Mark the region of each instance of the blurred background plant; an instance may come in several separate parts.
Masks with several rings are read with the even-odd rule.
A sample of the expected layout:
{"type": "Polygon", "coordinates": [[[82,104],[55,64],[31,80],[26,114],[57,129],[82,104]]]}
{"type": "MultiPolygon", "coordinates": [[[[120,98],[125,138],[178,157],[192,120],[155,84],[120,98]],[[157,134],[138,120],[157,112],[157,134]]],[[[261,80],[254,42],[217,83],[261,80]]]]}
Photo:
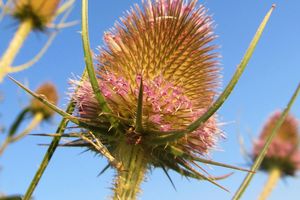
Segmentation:
{"type": "MultiPolygon", "coordinates": [[[[299,122],[293,115],[288,115],[279,129],[275,137],[269,147],[265,158],[260,166],[260,170],[267,172],[269,176],[268,180],[259,198],[261,200],[266,200],[277,183],[279,179],[284,177],[289,176],[295,177],[297,171],[300,167],[300,161],[299,138],[299,122]]],[[[263,146],[266,141],[266,139],[271,133],[271,131],[274,127],[280,116],[281,112],[277,111],[271,115],[266,123],[263,128],[258,139],[254,142],[253,147],[253,151],[251,157],[254,161],[256,159],[263,146]]]]}
{"type": "MultiPolygon", "coordinates": [[[[0,84],[7,74],[19,72],[28,68],[37,63],[46,52],[61,29],[73,26],[77,24],[77,21],[66,22],[75,2],[75,0],[68,0],[64,1],[56,0],[43,1],[37,0],[13,0],[1,1],[0,4],[0,22],[3,22],[6,17],[14,19],[14,23],[17,29],[7,48],[4,50],[0,60],[0,84]],[[27,56],[27,61],[23,64],[15,66],[12,66],[16,57],[21,49],[23,44],[30,34],[32,32],[40,32],[49,36],[43,47],[38,51],[34,57],[30,59],[27,56]]],[[[30,106],[24,108],[16,118],[14,124],[8,129],[7,127],[8,132],[0,147],[0,154],[1,156],[8,145],[21,139],[40,124],[44,120],[48,120],[54,113],[49,110],[37,101],[33,99],[30,106]],[[31,117],[32,119],[20,134],[16,134],[17,130],[20,125],[27,117],[31,117]]],[[[57,104],[58,98],[55,86],[49,83],[41,86],[36,92],[44,96],[53,103],[57,104]]],[[[0,125],[1,132],[4,132],[4,125],[0,125]]],[[[4,197],[13,199],[16,197],[4,197]]],[[[4,114],[3,109],[0,114],[4,114]]],[[[2,93],[1,95],[1,102],[2,100],[2,93]]]]}
{"type": "Polygon", "coordinates": [[[17,30],[14,35],[7,48],[3,54],[0,61],[0,84],[6,75],[10,73],[14,73],[25,70],[37,62],[43,55],[47,50],[61,28],[63,28],[74,25],[75,22],[65,22],[70,12],[75,0],[69,0],[67,1],[59,7],[60,0],[50,0],[46,1],[34,0],[8,0],[5,2],[1,1],[1,7],[0,22],[5,15],[8,15],[16,19],[19,23],[17,30]],[[44,46],[37,55],[26,63],[15,67],[11,66],[14,60],[31,31],[39,31],[43,32],[47,30],[48,32],[48,28],[54,28],[54,30],[50,36],[48,40],[44,46]],[[57,25],[54,20],[60,16],[58,15],[63,15],[57,25]]]}
{"type": "MultiPolygon", "coordinates": [[[[35,98],[31,100],[31,102],[29,106],[24,108],[17,117],[15,121],[8,131],[6,138],[0,147],[0,157],[9,144],[16,142],[24,137],[34,129],[43,121],[49,120],[54,114],[54,112],[39,101],[35,98]],[[32,118],[32,120],[22,132],[18,134],[16,134],[19,126],[24,120],[28,120],[28,117],[32,118]]],[[[50,102],[56,105],[58,102],[58,95],[56,89],[54,85],[50,83],[43,83],[36,91],[37,95],[41,95],[50,102]]]]}

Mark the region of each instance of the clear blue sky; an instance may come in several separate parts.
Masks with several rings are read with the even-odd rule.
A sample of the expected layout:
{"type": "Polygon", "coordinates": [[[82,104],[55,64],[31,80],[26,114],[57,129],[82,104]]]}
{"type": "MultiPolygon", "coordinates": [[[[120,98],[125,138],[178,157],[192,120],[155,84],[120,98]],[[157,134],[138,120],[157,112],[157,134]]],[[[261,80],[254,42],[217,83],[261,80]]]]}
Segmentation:
{"type": "MultiPolygon", "coordinates": [[[[216,27],[215,31],[219,36],[216,42],[220,46],[221,60],[223,69],[224,85],[228,82],[262,19],[273,3],[278,5],[272,17],[248,67],[230,98],[219,111],[220,121],[228,123],[222,127],[228,138],[219,143],[220,150],[212,152],[212,158],[218,161],[240,166],[247,167],[247,163],[240,154],[240,147],[237,137],[239,133],[245,138],[247,148],[251,150],[251,137],[255,138],[261,129],[262,125],[270,113],[285,106],[300,80],[300,28],[299,24],[300,14],[300,1],[268,0],[263,1],[253,0],[240,1],[236,0],[221,1],[217,0],[199,1],[205,4],[214,18],[216,27]]],[[[89,153],[80,154],[84,149],[60,148],[56,152],[52,160],[34,194],[36,200],[64,200],[69,199],[78,200],[87,199],[91,200],[106,199],[111,193],[112,179],[114,174],[112,169],[100,177],[96,176],[106,164],[106,160],[89,153]]],[[[81,75],[84,65],[80,33],[80,24],[62,31],[58,36],[44,57],[32,68],[23,72],[13,75],[17,79],[28,84],[33,90],[45,81],[50,81],[56,84],[61,98],[59,104],[60,108],[65,108],[67,103],[68,79],[74,75],[81,75]]],[[[141,200],[164,199],[180,200],[187,199],[230,199],[244,178],[245,173],[237,171],[229,178],[219,182],[232,192],[227,193],[206,182],[185,179],[174,173],[170,173],[177,188],[175,192],[162,170],[153,170],[142,187],[143,191],[141,200]]],[[[51,142],[50,138],[29,137],[9,147],[0,161],[1,168],[0,175],[0,191],[9,194],[24,194],[47,148],[36,145],[51,142]]],[[[102,44],[103,32],[111,27],[118,18],[135,2],[140,3],[140,0],[128,1],[107,0],[105,1],[90,1],[90,34],[91,44],[93,49],[102,44]]],[[[4,101],[0,103],[0,124],[8,126],[13,122],[14,118],[28,102],[29,97],[14,84],[7,79],[0,86],[0,91],[5,97],[4,101]]],[[[299,195],[300,180],[296,178],[287,178],[279,183],[270,199],[275,200],[290,199],[298,199],[299,195]]],[[[14,64],[20,64],[35,55],[46,39],[46,34],[32,33],[16,60],[14,64]]],[[[4,51],[16,27],[15,23],[6,17],[0,25],[0,53],[4,51]]],[[[242,199],[249,200],[256,199],[267,177],[264,173],[258,172],[242,199]]],[[[56,116],[50,123],[43,123],[35,133],[46,132],[53,133],[61,117],[56,116]]],[[[74,20],[80,20],[80,1],[78,1],[69,19],[74,20]]],[[[232,171],[212,166],[211,173],[215,175],[222,175],[232,171]]],[[[298,99],[292,110],[293,114],[300,118],[300,100],[298,99]]]]}

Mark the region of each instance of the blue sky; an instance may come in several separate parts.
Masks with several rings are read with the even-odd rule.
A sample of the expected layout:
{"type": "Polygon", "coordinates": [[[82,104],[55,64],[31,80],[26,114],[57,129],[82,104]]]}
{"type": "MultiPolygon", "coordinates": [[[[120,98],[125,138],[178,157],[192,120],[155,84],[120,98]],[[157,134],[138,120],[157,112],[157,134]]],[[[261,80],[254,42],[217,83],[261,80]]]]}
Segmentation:
{"type": "MultiPolygon", "coordinates": [[[[229,99],[219,111],[220,121],[227,123],[222,127],[228,138],[219,142],[220,150],[214,151],[210,154],[214,160],[244,167],[249,166],[240,152],[238,134],[242,135],[246,141],[247,150],[251,151],[251,139],[256,137],[266,119],[272,112],[285,106],[300,80],[300,28],[299,24],[300,14],[300,2],[296,0],[285,1],[281,0],[266,1],[250,0],[241,1],[229,0],[223,2],[215,0],[198,1],[204,4],[212,15],[216,25],[215,32],[220,37],[214,42],[220,46],[223,81],[223,87],[229,81],[262,19],[274,2],[277,6],[249,65],[229,99]]],[[[110,189],[114,175],[112,169],[100,177],[96,176],[106,164],[106,160],[91,153],[81,153],[84,149],[72,148],[60,148],[56,152],[52,160],[34,194],[35,199],[39,200],[68,199],[78,200],[85,199],[93,200],[100,199],[106,199],[111,193],[110,189]]],[[[13,77],[29,85],[34,90],[43,82],[50,81],[56,84],[61,98],[59,104],[60,108],[65,108],[67,103],[68,79],[76,75],[80,76],[84,66],[81,38],[79,33],[80,25],[62,30],[44,57],[33,67],[23,72],[13,75],[13,77]]],[[[212,199],[230,199],[244,178],[245,173],[237,171],[230,177],[219,182],[232,192],[228,193],[206,182],[188,180],[172,172],[170,174],[177,188],[175,192],[162,170],[155,170],[150,173],[142,187],[143,191],[141,199],[170,199],[174,200],[207,198],[212,199]]],[[[0,161],[1,168],[0,175],[0,192],[8,194],[21,194],[25,192],[47,148],[36,145],[50,142],[51,138],[40,138],[30,136],[9,147],[0,161]]],[[[140,3],[139,0],[132,1],[128,0],[111,0],[109,1],[90,1],[90,37],[92,49],[96,49],[98,45],[102,45],[103,32],[113,26],[114,22],[134,3],[140,3]]],[[[7,79],[0,86],[0,91],[5,97],[4,101],[0,103],[0,123],[7,127],[11,124],[18,113],[28,102],[30,98],[13,83],[7,79]]],[[[300,178],[286,178],[278,184],[270,199],[274,200],[287,199],[291,200],[296,199],[299,194],[300,178]]],[[[32,33],[15,61],[15,65],[20,64],[35,55],[47,39],[47,34],[32,33]]],[[[16,23],[7,17],[0,23],[0,53],[4,51],[16,28],[16,23]]],[[[264,173],[258,172],[242,199],[256,199],[267,177],[264,173]]],[[[36,132],[54,132],[61,117],[56,116],[50,123],[43,123],[36,132]]],[[[80,20],[81,1],[77,1],[69,20],[80,20]]],[[[232,171],[212,166],[211,173],[215,175],[222,175],[232,171]]],[[[298,98],[291,112],[300,119],[300,100],[298,98]]]]}

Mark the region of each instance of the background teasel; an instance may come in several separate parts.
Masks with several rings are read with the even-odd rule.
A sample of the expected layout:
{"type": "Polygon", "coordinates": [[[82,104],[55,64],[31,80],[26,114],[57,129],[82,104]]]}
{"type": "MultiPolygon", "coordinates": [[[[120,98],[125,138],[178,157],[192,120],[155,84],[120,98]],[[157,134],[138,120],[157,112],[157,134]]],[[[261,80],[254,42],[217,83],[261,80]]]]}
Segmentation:
{"type": "MultiPolygon", "coordinates": [[[[285,119],[282,124],[278,130],[276,135],[269,147],[266,155],[264,159],[261,164],[260,169],[267,172],[269,176],[268,180],[262,192],[259,197],[260,200],[267,199],[270,194],[277,183],[279,179],[287,176],[291,176],[295,177],[298,170],[299,170],[300,164],[299,136],[299,122],[293,115],[288,115],[285,119]]],[[[266,123],[263,128],[259,137],[254,144],[252,158],[253,156],[254,161],[259,154],[262,149],[267,137],[270,135],[272,130],[275,126],[282,112],[277,111],[271,115],[266,123]]]]}
{"type": "MultiPolygon", "coordinates": [[[[55,114],[55,112],[48,107],[43,104],[39,101],[37,99],[33,98],[30,103],[30,105],[24,108],[16,118],[14,122],[10,127],[8,131],[8,133],[3,143],[1,144],[0,149],[0,157],[9,144],[16,142],[24,137],[38,126],[43,120],[47,120],[55,114]],[[32,117],[31,121],[21,133],[17,134],[19,126],[20,126],[22,122],[28,118],[28,115],[31,119],[32,117]]],[[[56,87],[51,83],[45,83],[38,87],[36,91],[37,94],[42,96],[50,102],[55,105],[57,105],[58,101],[58,95],[56,89],[56,87]]]]}
{"type": "Polygon", "coordinates": [[[59,30],[65,27],[74,25],[74,22],[68,23],[64,23],[70,13],[74,0],[69,0],[67,1],[59,7],[60,0],[17,0],[13,1],[7,0],[4,4],[1,0],[1,6],[0,23],[5,15],[9,14],[15,18],[19,21],[18,27],[8,46],[1,56],[0,65],[0,84],[6,76],[10,73],[14,73],[22,71],[30,67],[36,63],[46,52],[56,36],[59,30]],[[56,29],[49,37],[48,40],[35,57],[21,65],[13,66],[15,57],[17,56],[27,38],[28,38],[31,32],[35,30],[44,31],[51,26],[50,25],[56,29]],[[63,15],[58,24],[55,24],[55,18],[62,14],[63,15]]]}
{"type": "Polygon", "coordinates": [[[46,25],[53,19],[56,11],[60,2],[60,0],[46,0],[48,1],[40,0],[18,0],[14,2],[13,15],[14,17],[18,19],[21,23],[28,20],[31,21],[33,28],[42,30],[45,29],[46,25]]]}
{"type": "MultiPolygon", "coordinates": [[[[295,176],[296,171],[299,169],[300,165],[299,137],[299,123],[297,119],[292,115],[288,115],[279,129],[276,136],[271,144],[269,148],[266,156],[261,166],[261,170],[269,171],[274,168],[278,168],[282,176],[288,175],[295,176]]],[[[253,156],[254,160],[259,153],[266,139],[275,125],[281,113],[280,111],[274,113],[270,116],[263,129],[258,139],[255,141],[253,149],[253,156]]]]}
{"type": "MultiPolygon", "coordinates": [[[[47,170],[45,174],[52,174],[51,177],[47,176],[43,177],[44,183],[47,182],[50,184],[49,180],[58,180],[57,184],[53,185],[52,189],[59,189],[59,185],[67,185],[65,188],[66,193],[68,193],[68,199],[71,195],[75,198],[79,198],[78,194],[86,193],[85,194],[90,197],[101,196],[106,192],[107,193],[108,189],[105,189],[108,181],[107,180],[109,173],[104,175],[99,178],[101,179],[95,177],[95,171],[105,164],[103,159],[99,164],[99,159],[91,160],[89,158],[89,154],[85,154],[84,156],[80,156],[80,162],[77,162],[78,157],[74,155],[74,151],[70,150],[67,151],[61,150],[54,155],[53,164],[51,169],[60,168],[60,166],[70,166],[68,171],[61,173],[55,175],[51,171],[47,170]],[[76,183],[77,178],[81,180],[81,183],[88,179],[88,183],[86,182],[89,186],[86,190],[81,192],[75,189],[73,192],[69,193],[66,191],[68,187],[76,188],[76,183]],[[64,156],[64,161],[55,159],[63,158],[59,155],[64,155],[67,154],[67,156],[64,156]],[[77,167],[81,168],[81,170],[76,170],[77,167]],[[93,185],[98,185],[94,189],[93,185]],[[73,176],[76,172],[76,178],[73,176]],[[82,172],[84,169],[84,177],[82,172]]],[[[258,7],[255,7],[255,9],[245,2],[243,2],[243,6],[247,7],[247,11],[254,9],[256,11],[255,14],[247,13],[250,15],[246,17],[240,12],[235,9],[236,8],[233,4],[222,11],[218,11],[214,5],[214,3],[208,3],[207,7],[209,7],[211,11],[214,15],[214,19],[217,21],[218,27],[217,31],[222,33],[220,36],[220,44],[222,44],[222,54],[225,53],[224,56],[225,81],[232,72],[230,71],[237,62],[238,58],[239,52],[234,50],[235,47],[244,47],[249,40],[254,30],[263,14],[270,5],[270,3],[265,2],[258,7]],[[223,29],[223,18],[221,13],[224,12],[225,14],[225,10],[232,13],[236,19],[229,20],[231,25],[236,27],[233,32],[232,30],[227,32],[223,29]],[[247,26],[236,26],[236,23],[243,21],[248,19],[248,18],[252,20],[248,20],[254,23],[251,25],[247,23],[247,26]],[[238,38],[239,44],[231,40],[232,37],[238,38]],[[229,62],[228,61],[228,56],[235,57],[235,59],[229,62]],[[230,44],[230,54],[228,48],[228,41],[232,41],[232,44],[230,44]],[[228,34],[230,32],[231,36],[228,39],[228,34]],[[239,34],[242,32],[244,34],[239,34]],[[254,16],[258,18],[252,17],[254,16]]],[[[237,88],[236,94],[240,94],[237,103],[237,95],[233,95],[230,101],[227,101],[226,106],[223,107],[221,116],[224,116],[225,121],[231,121],[237,107],[242,104],[243,108],[251,98],[251,102],[255,102],[251,96],[245,94],[245,91],[250,92],[253,96],[254,92],[250,89],[254,88],[259,95],[263,103],[267,96],[263,94],[259,91],[263,89],[268,85],[261,85],[261,87],[257,87],[254,85],[262,82],[261,80],[259,83],[259,74],[257,70],[258,66],[264,73],[268,67],[262,69],[261,64],[259,57],[265,52],[262,48],[267,48],[270,44],[263,39],[267,38],[271,38],[274,29],[276,30],[276,26],[273,25],[276,24],[276,20],[272,21],[272,26],[267,29],[271,31],[267,31],[262,40],[263,47],[260,44],[260,48],[257,51],[255,58],[255,63],[251,64],[245,74],[245,78],[242,82],[237,88]],[[251,75],[252,78],[248,79],[247,78],[250,72],[250,75],[254,69],[255,73],[255,77],[251,75]],[[250,88],[250,84],[246,84],[249,82],[254,86],[250,88]],[[245,88],[245,84],[248,86],[246,90],[245,88]],[[230,112],[226,111],[230,108],[230,112]]],[[[213,187],[209,184],[204,183],[191,180],[192,184],[188,184],[185,180],[181,180],[180,177],[175,175],[171,173],[170,175],[175,182],[177,189],[176,197],[180,199],[185,192],[185,198],[192,198],[195,193],[201,194],[210,191],[210,195],[216,197],[221,193],[222,197],[231,196],[213,187]]],[[[158,170],[147,184],[143,198],[147,199],[147,196],[149,196],[149,192],[153,195],[157,196],[159,193],[159,197],[166,197],[167,194],[171,196],[174,192],[171,187],[167,185],[167,179],[159,177],[161,172],[158,170]],[[157,180],[165,186],[163,187],[158,186],[157,180]]],[[[92,17],[91,35],[95,35],[94,39],[92,39],[93,43],[93,47],[99,43],[99,30],[100,30],[98,25],[106,22],[105,13],[106,12],[101,12],[101,14],[95,10],[97,6],[98,10],[104,6],[105,6],[105,10],[110,10],[109,3],[101,2],[102,3],[94,2],[89,2],[92,4],[90,13],[91,13],[90,17],[92,17]],[[93,21],[94,16],[92,13],[94,12],[99,13],[99,16],[97,13],[97,20],[93,21]],[[94,24],[96,30],[93,32],[94,24]],[[105,19],[105,20],[100,20],[101,18],[105,19]]],[[[225,152],[214,154],[214,158],[233,163],[241,163],[238,158],[238,154],[234,150],[234,137],[231,135],[234,134],[235,129],[231,130],[232,125],[223,128],[227,129],[228,136],[228,140],[221,146],[225,148],[225,152]],[[227,148],[229,144],[230,148],[227,148]]],[[[54,197],[64,198],[64,194],[53,193],[49,194],[41,193],[46,186],[44,184],[40,184],[36,191],[38,191],[34,194],[37,198],[50,197],[54,197]]],[[[72,68],[68,68],[69,64],[65,64],[66,69],[61,71],[59,76],[55,75],[55,80],[59,80],[60,76],[65,80],[66,79],[62,77],[67,77],[71,71],[75,70],[75,64],[72,65],[72,68]]],[[[244,114],[247,113],[245,117],[252,116],[251,114],[254,110],[257,116],[259,115],[262,116],[262,111],[268,109],[267,107],[261,110],[256,110],[251,106],[251,109],[245,107],[244,114]]],[[[273,59],[268,58],[268,53],[264,57],[264,61],[270,61],[270,65],[274,66],[274,71],[280,71],[280,67],[278,68],[280,62],[274,64],[273,59]]],[[[237,185],[239,181],[233,181],[237,178],[231,178],[226,180],[221,184],[226,186],[231,185],[237,185]]],[[[118,6],[113,6],[115,11],[119,13],[127,7],[126,2],[120,2],[121,10],[118,11],[118,6]]],[[[285,87],[285,93],[283,90],[281,94],[286,96],[291,93],[292,88],[288,87],[285,87]]],[[[273,93],[272,86],[276,87],[280,92],[281,90],[279,86],[274,86],[279,84],[273,83],[269,90],[265,92],[271,94],[273,93]]],[[[283,102],[285,101],[277,99],[275,101],[269,102],[268,106],[274,107],[278,101],[283,102]]],[[[242,178],[243,173],[235,173],[234,177],[242,178]]],[[[281,73],[281,77],[289,71],[289,64],[284,67],[288,68],[285,73],[281,73]]],[[[76,54],[71,53],[74,55],[73,59],[80,60],[76,54]]],[[[29,146],[25,148],[31,148],[33,152],[37,149],[33,144],[34,149],[29,146]]],[[[61,63],[66,63],[68,59],[63,59],[65,60],[60,60],[61,63]]],[[[48,71],[46,76],[51,76],[51,69],[50,72],[48,71]]],[[[64,51],[60,51],[60,55],[66,54],[64,51]]],[[[62,90],[66,87],[61,85],[60,90],[62,90]]],[[[226,14],[224,18],[228,19],[230,17],[226,14]]],[[[33,168],[35,168],[38,163],[32,163],[34,164],[33,168]]],[[[38,80],[43,77],[34,77],[38,80]]],[[[51,133],[54,130],[48,130],[47,132],[51,133]]],[[[67,41],[73,38],[66,38],[66,42],[67,41]]],[[[217,174],[223,169],[218,169],[217,174]]],[[[20,191],[16,187],[14,191],[20,191]]],[[[76,152],[81,150],[75,150],[75,155],[77,154],[76,152]]],[[[234,192],[231,186],[229,189],[234,192]]],[[[109,25],[105,25],[105,28],[109,27],[109,25]]],[[[228,21],[225,24],[227,28],[228,21]]],[[[282,43],[278,41],[277,45],[282,43]]],[[[294,85],[290,82],[288,85],[294,85]]],[[[25,165],[29,165],[29,163],[24,163],[25,165]]],[[[280,12],[276,12],[277,16],[280,12]]],[[[292,62],[291,60],[287,60],[288,62],[292,62]]],[[[251,197],[251,194],[246,195],[251,197]]],[[[61,66],[61,64],[57,65],[55,66],[61,66]]],[[[111,24],[113,22],[107,22],[111,24]]],[[[35,141],[38,138],[34,138],[35,141]]],[[[25,183],[25,187],[28,185],[25,183]]],[[[277,76],[272,73],[275,77],[277,76]]],[[[41,152],[43,149],[41,147],[41,152]]],[[[75,73],[79,74],[80,72],[75,73]]],[[[292,78],[289,80],[293,80],[292,78]]],[[[253,105],[249,103],[249,105],[253,105]]],[[[37,155],[37,159],[39,158],[37,155]]]]}

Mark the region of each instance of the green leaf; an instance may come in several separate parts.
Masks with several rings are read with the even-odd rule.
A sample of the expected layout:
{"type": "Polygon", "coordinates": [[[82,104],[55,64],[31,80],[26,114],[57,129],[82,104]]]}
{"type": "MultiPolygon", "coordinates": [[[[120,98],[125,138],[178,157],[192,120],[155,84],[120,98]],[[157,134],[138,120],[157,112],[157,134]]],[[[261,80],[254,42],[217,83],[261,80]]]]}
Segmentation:
{"type": "MultiPolygon", "coordinates": [[[[250,170],[254,171],[258,170],[262,162],[273,139],[276,135],[277,132],[284,121],[287,115],[290,110],[296,99],[299,94],[300,90],[300,83],[299,83],[297,88],[290,100],[287,106],[281,114],[275,126],[272,130],[270,135],[267,138],[263,148],[262,149],[259,154],[252,166],[250,170]]],[[[239,200],[248,186],[254,175],[253,173],[248,173],[239,188],[235,194],[233,198],[233,200],[239,200]]]]}
{"type": "Polygon", "coordinates": [[[27,107],[23,109],[16,119],[13,124],[10,128],[9,130],[8,137],[10,137],[14,136],[20,124],[23,120],[25,116],[30,110],[30,109],[31,108],[27,107]]]}
{"type": "MultiPolygon", "coordinates": [[[[159,145],[160,144],[164,144],[175,141],[182,137],[186,134],[191,132],[195,130],[205,123],[223,104],[229,96],[233,90],[244,71],[253,53],[258,42],[273,11],[275,7],[276,6],[272,6],[272,7],[268,13],[267,13],[262,22],[258,28],[256,33],[249,46],[241,62],[238,66],[231,80],[224,90],[218,98],[207,111],[207,112],[191,124],[188,126],[186,130],[182,130],[166,132],[162,135],[163,136],[150,138],[152,143],[159,145]]],[[[158,132],[156,132],[156,134],[161,134],[158,132]]]]}

